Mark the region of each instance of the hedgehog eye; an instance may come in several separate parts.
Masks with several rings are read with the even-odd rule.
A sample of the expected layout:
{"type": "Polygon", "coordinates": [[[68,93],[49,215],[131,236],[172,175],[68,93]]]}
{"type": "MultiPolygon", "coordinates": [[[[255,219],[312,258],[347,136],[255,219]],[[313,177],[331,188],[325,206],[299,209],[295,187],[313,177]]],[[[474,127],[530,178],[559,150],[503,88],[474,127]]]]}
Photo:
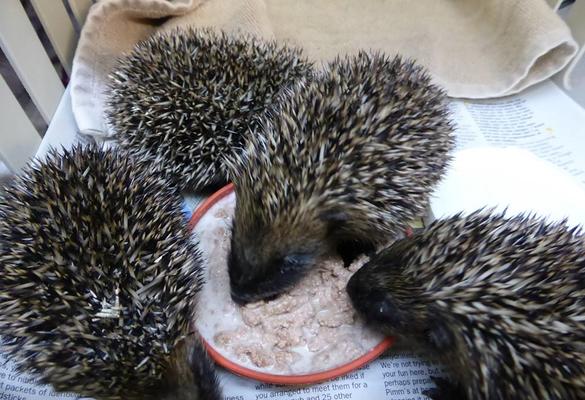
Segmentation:
{"type": "Polygon", "coordinates": [[[292,255],[288,255],[283,258],[281,264],[281,271],[286,272],[295,271],[303,268],[310,263],[311,257],[305,254],[294,254],[292,255]]]}

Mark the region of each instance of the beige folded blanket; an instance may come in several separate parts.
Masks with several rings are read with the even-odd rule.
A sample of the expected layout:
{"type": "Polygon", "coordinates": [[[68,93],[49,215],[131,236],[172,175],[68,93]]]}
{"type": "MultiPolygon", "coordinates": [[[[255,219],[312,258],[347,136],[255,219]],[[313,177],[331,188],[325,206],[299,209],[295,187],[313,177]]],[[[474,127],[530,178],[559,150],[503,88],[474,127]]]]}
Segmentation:
{"type": "Polygon", "coordinates": [[[91,9],[81,35],[74,61],[71,83],[73,112],[81,132],[99,138],[111,136],[103,117],[107,75],[111,70],[117,57],[130,50],[134,44],[155,32],[179,26],[210,26],[232,32],[245,31],[266,38],[274,38],[303,47],[309,57],[317,61],[329,61],[338,54],[347,54],[362,49],[381,50],[391,55],[398,53],[415,59],[429,69],[435,81],[445,87],[450,97],[487,98],[512,94],[552,76],[566,65],[578,50],[569,29],[544,0],[221,0],[99,0],[91,9]]]}

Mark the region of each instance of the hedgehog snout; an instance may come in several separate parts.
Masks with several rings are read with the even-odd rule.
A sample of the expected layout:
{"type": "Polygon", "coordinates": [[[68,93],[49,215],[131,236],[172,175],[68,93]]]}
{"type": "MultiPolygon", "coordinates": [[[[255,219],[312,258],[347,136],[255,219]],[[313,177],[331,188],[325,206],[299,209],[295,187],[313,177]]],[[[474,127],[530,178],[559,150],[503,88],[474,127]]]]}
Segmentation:
{"type": "Polygon", "coordinates": [[[270,301],[277,297],[300,280],[308,268],[314,264],[315,257],[309,253],[296,253],[281,257],[275,257],[265,264],[257,262],[252,264],[244,257],[239,257],[235,252],[231,252],[228,265],[230,280],[231,297],[233,301],[241,306],[251,302],[261,300],[270,301]]]}
{"type": "Polygon", "coordinates": [[[283,291],[291,285],[289,280],[285,278],[270,276],[273,274],[266,274],[265,276],[257,277],[252,277],[247,280],[230,280],[230,292],[232,300],[237,304],[241,306],[245,305],[251,302],[263,300],[268,301],[273,300],[279,296],[283,291]]]}
{"type": "Polygon", "coordinates": [[[254,286],[253,266],[246,262],[245,257],[240,256],[236,250],[232,246],[228,260],[228,270],[230,285],[230,291],[232,299],[237,305],[244,305],[254,300],[250,288],[254,286]]]}
{"type": "Polygon", "coordinates": [[[365,320],[369,324],[380,330],[387,332],[394,333],[403,329],[406,323],[403,312],[391,295],[382,290],[374,288],[360,275],[358,270],[358,273],[354,274],[348,283],[346,290],[355,309],[365,320]]]}
{"type": "Polygon", "coordinates": [[[403,331],[406,325],[406,320],[403,310],[400,310],[397,304],[387,295],[381,292],[375,291],[371,291],[366,296],[362,296],[358,301],[353,303],[356,308],[364,318],[368,324],[372,325],[380,330],[391,334],[395,334],[403,331]]]}
{"type": "Polygon", "coordinates": [[[368,320],[374,321],[383,320],[390,317],[390,313],[393,308],[385,294],[376,290],[370,290],[366,288],[361,288],[354,283],[357,281],[350,281],[348,284],[347,289],[350,299],[355,309],[368,320]]]}
{"type": "Polygon", "coordinates": [[[235,289],[232,284],[232,287],[230,293],[233,302],[241,306],[243,306],[255,300],[255,296],[250,295],[239,291],[239,289],[235,289]]]}

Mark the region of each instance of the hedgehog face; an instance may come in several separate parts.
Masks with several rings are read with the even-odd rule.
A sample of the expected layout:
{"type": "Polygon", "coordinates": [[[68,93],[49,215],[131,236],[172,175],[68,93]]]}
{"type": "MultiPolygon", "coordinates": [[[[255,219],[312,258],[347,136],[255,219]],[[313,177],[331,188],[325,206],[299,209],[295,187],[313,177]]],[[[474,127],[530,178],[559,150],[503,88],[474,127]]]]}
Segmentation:
{"type": "Polygon", "coordinates": [[[404,273],[403,268],[406,261],[403,257],[404,246],[409,244],[410,239],[406,239],[397,243],[376,255],[350,278],[347,287],[348,294],[355,308],[365,319],[367,323],[390,335],[396,335],[420,333],[424,329],[426,309],[418,289],[404,273]]]}
{"type": "Polygon", "coordinates": [[[402,301],[391,294],[377,279],[382,277],[379,271],[374,273],[375,265],[368,263],[351,277],[346,288],[354,307],[364,318],[368,324],[389,334],[393,335],[401,333],[408,329],[407,325],[411,316],[402,301]]]}
{"type": "Polygon", "coordinates": [[[232,249],[229,256],[228,263],[232,299],[240,305],[259,300],[268,300],[274,298],[299,281],[307,270],[314,264],[317,257],[316,252],[311,246],[291,250],[288,254],[278,251],[272,254],[261,254],[261,258],[257,257],[253,249],[247,248],[240,250],[232,243],[232,249]]]}
{"type": "Polygon", "coordinates": [[[252,235],[240,236],[238,230],[234,228],[232,232],[231,248],[228,258],[228,269],[230,281],[232,299],[240,305],[259,300],[268,300],[276,297],[295,284],[303,277],[305,272],[314,265],[318,257],[322,255],[322,241],[308,239],[299,241],[291,230],[289,236],[283,238],[273,235],[252,235]]]}

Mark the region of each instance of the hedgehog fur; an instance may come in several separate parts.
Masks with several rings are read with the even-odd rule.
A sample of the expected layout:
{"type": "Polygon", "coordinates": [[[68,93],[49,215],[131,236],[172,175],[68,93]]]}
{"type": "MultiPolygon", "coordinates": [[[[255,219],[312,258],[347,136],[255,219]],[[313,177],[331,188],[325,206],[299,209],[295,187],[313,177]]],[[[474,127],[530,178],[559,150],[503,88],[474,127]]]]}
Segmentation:
{"type": "Polygon", "coordinates": [[[239,303],[275,296],[298,281],[305,271],[313,266],[316,259],[330,250],[338,249],[346,262],[359,253],[373,248],[388,238],[401,233],[412,219],[425,213],[431,191],[446,170],[454,142],[444,92],[430,82],[430,78],[422,67],[398,56],[392,59],[382,54],[360,52],[356,55],[338,58],[325,66],[322,74],[298,83],[285,92],[259,129],[251,138],[242,156],[231,167],[238,171],[234,181],[237,200],[233,224],[229,268],[232,296],[239,303]]]}
{"type": "Polygon", "coordinates": [[[111,75],[106,116],[120,144],[135,155],[153,160],[153,168],[161,172],[181,190],[202,190],[216,188],[227,183],[230,177],[222,159],[232,157],[243,147],[250,128],[254,129],[260,117],[274,102],[276,94],[283,88],[311,74],[312,66],[301,54],[301,50],[269,41],[265,41],[247,34],[232,35],[219,31],[189,28],[160,33],[136,45],[132,52],[121,60],[111,75]]]}
{"type": "Polygon", "coordinates": [[[91,146],[77,146],[69,151],[52,151],[44,161],[31,165],[7,188],[0,202],[0,326],[4,349],[21,371],[30,372],[59,391],[69,391],[98,399],[151,399],[214,400],[220,397],[213,366],[201,344],[191,331],[196,295],[201,285],[201,258],[196,244],[192,240],[181,210],[181,199],[147,164],[136,160],[124,153],[91,146]]]}
{"type": "Polygon", "coordinates": [[[441,379],[439,388],[427,393],[431,398],[499,399],[584,399],[585,394],[585,237],[578,227],[568,227],[565,222],[548,222],[531,214],[509,217],[489,211],[481,210],[466,216],[458,215],[434,222],[426,229],[410,238],[403,239],[377,254],[350,279],[347,289],[354,306],[367,322],[388,334],[416,338],[445,359],[459,385],[441,379]]]}

